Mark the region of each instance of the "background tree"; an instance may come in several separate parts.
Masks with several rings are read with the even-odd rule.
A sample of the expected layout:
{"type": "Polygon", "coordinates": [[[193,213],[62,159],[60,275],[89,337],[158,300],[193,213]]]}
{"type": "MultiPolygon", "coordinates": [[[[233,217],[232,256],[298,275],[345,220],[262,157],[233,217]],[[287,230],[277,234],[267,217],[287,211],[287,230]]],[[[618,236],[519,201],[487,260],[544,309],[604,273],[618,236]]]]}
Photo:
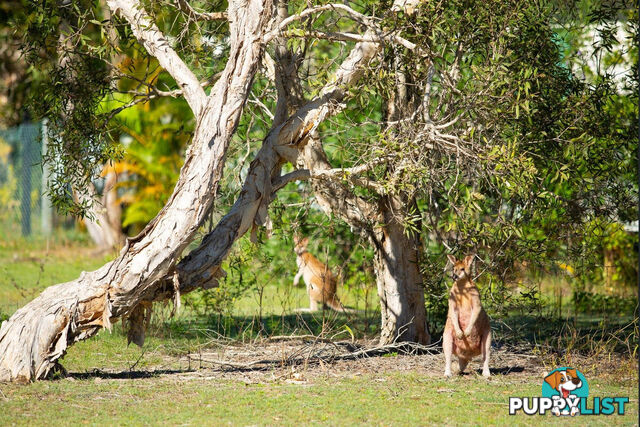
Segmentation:
{"type": "MultiPolygon", "coordinates": [[[[392,304],[385,294],[410,300],[411,285],[421,283],[420,271],[409,276],[410,266],[402,266],[397,285],[385,286],[384,260],[406,259],[414,266],[418,257],[406,253],[419,246],[411,241],[412,236],[424,235],[427,249],[421,266],[428,282],[426,290],[432,310],[443,314],[446,289],[443,274],[443,252],[481,253],[484,277],[502,284],[499,302],[508,297],[504,286],[514,272],[514,264],[526,263],[541,268],[573,258],[582,269],[589,264],[583,243],[594,230],[589,225],[596,217],[607,223],[633,220],[637,212],[635,153],[637,124],[633,118],[637,112],[631,90],[623,95],[614,89],[612,74],[601,68],[595,83],[572,73],[571,64],[578,59],[564,51],[556,29],[571,24],[577,32],[576,16],[549,3],[500,2],[478,5],[462,2],[420,4],[413,12],[383,22],[382,27],[398,29],[416,48],[390,45],[379,68],[372,71],[348,110],[350,119],[331,123],[332,140],[309,144],[305,159],[319,203],[326,211],[368,234],[376,251],[379,294],[383,313],[382,341],[393,340],[407,320],[422,318],[422,304],[392,304]],[[361,119],[360,111],[376,111],[382,119],[376,132],[374,120],[361,119]],[[623,97],[630,108],[623,113],[617,107],[623,97]],[[394,240],[388,227],[397,223],[398,237],[394,240]],[[337,173],[326,173],[331,167],[343,169],[337,173]],[[397,312],[407,317],[398,322],[397,312]]],[[[586,8],[594,22],[619,15],[586,8]]],[[[622,84],[637,88],[637,76],[628,68],[622,84]]],[[[634,33],[636,20],[622,21],[634,33]]],[[[503,314],[511,305],[502,304],[503,314]]],[[[618,43],[607,47],[614,52],[618,43]]]]}

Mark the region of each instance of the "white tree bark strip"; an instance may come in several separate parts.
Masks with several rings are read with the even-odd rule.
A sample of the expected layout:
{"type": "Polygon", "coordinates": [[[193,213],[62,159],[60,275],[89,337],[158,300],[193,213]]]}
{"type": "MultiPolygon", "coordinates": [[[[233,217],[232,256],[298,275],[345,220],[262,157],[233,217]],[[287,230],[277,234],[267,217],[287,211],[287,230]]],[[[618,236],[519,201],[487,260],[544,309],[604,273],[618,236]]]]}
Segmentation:
{"type": "Polygon", "coordinates": [[[137,0],[107,0],[107,4],[113,13],[118,13],[128,21],[134,34],[152,56],[156,57],[161,66],[171,75],[182,90],[185,98],[197,118],[200,114],[201,110],[205,103],[207,97],[194,73],[186,65],[170,45],[169,42],[137,0]]]}
{"type": "MultiPolygon", "coordinates": [[[[250,85],[261,59],[261,39],[270,19],[272,7],[270,0],[231,1],[229,9],[231,35],[229,60],[221,77],[214,87],[211,98],[204,105],[178,182],[167,204],[139,236],[129,240],[118,258],[96,271],[84,274],[76,280],[50,287],[34,300],[16,313],[0,327],[0,381],[28,381],[41,378],[46,375],[71,344],[94,335],[101,327],[109,327],[113,321],[132,312],[146,296],[153,295],[161,284],[160,279],[167,275],[205,217],[214,199],[222,170],[225,151],[238,122],[250,85]]],[[[162,56],[166,52],[157,46],[152,48],[154,54],[162,56]]],[[[139,336],[130,339],[140,342],[139,336]]]]}

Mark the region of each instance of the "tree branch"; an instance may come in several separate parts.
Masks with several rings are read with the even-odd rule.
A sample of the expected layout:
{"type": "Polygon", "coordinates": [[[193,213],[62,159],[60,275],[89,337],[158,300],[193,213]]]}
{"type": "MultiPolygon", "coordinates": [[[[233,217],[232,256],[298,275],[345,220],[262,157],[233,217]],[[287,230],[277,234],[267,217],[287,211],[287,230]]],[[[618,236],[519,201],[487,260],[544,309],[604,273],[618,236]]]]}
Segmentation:
{"type": "Polygon", "coordinates": [[[274,194],[281,189],[289,183],[294,181],[298,181],[307,180],[311,178],[311,172],[307,169],[298,169],[287,174],[277,177],[272,183],[272,197],[276,195],[274,194]]]}
{"type": "MultiPolygon", "coordinates": [[[[211,233],[206,235],[199,246],[180,261],[176,267],[178,273],[181,293],[188,292],[198,287],[206,288],[216,286],[221,264],[231,249],[233,243],[250,229],[267,222],[267,208],[272,199],[274,187],[282,188],[286,182],[295,176],[302,176],[302,171],[288,177],[274,177],[274,172],[279,172],[283,160],[295,161],[307,142],[311,133],[326,117],[339,111],[341,102],[346,92],[345,88],[353,83],[363,74],[365,65],[380,51],[380,44],[358,43],[335,73],[334,80],[326,85],[319,97],[301,107],[283,123],[271,130],[265,139],[261,148],[252,162],[239,197],[230,210],[220,221],[211,233]]],[[[149,297],[150,301],[164,299],[173,292],[173,272],[163,279],[163,285],[159,291],[149,297]]]]}
{"type": "MultiPolygon", "coordinates": [[[[156,98],[163,97],[169,97],[176,98],[183,95],[183,90],[178,89],[167,91],[159,90],[154,86],[143,81],[148,89],[148,92],[130,91],[119,92],[132,95],[133,99],[127,103],[110,111],[106,121],[110,120],[125,109],[130,108],[140,103],[149,101],[156,98]]],[[[223,73],[219,72],[207,80],[202,82],[201,85],[204,88],[210,86],[213,80],[219,77],[223,73]]]]}
{"type": "MultiPolygon", "coordinates": [[[[369,189],[376,192],[381,195],[387,194],[384,186],[372,180],[349,173],[349,169],[345,169],[335,168],[336,169],[317,170],[311,171],[308,169],[299,169],[284,175],[280,176],[273,181],[272,186],[272,197],[279,190],[285,186],[290,182],[296,181],[313,179],[318,180],[330,180],[339,183],[346,180],[355,185],[369,189]]],[[[362,167],[356,168],[349,168],[354,170],[362,167]]]]}
{"type": "Polygon", "coordinates": [[[280,34],[290,37],[313,37],[339,41],[364,42],[373,42],[375,43],[384,41],[397,43],[411,50],[415,50],[417,45],[396,34],[386,33],[374,22],[373,18],[360,13],[348,6],[343,4],[330,4],[307,9],[298,14],[290,16],[280,22],[277,28],[264,36],[264,42],[267,43],[280,34]],[[294,22],[316,13],[320,13],[329,10],[340,10],[345,12],[354,20],[366,26],[368,30],[366,35],[362,35],[344,32],[339,32],[329,33],[317,31],[306,31],[302,34],[297,32],[284,32],[288,25],[294,22]]]}
{"type": "Polygon", "coordinates": [[[376,34],[370,33],[363,35],[345,32],[325,32],[314,30],[308,30],[303,32],[295,31],[287,31],[282,34],[288,37],[299,37],[306,38],[311,37],[333,41],[356,42],[368,42],[372,43],[389,42],[394,42],[403,46],[411,50],[415,50],[417,45],[395,34],[376,34]]]}
{"type": "Polygon", "coordinates": [[[198,12],[191,6],[187,0],[177,0],[175,1],[177,8],[187,15],[191,19],[203,21],[228,20],[228,14],[225,12],[198,12]]]}
{"type": "Polygon", "coordinates": [[[170,46],[168,41],[137,0],[107,0],[107,4],[113,13],[118,13],[129,23],[133,33],[148,51],[173,78],[182,90],[185,98],[197,119],[207,99],[207,97],[200,83],[194,74],[170,46]]]}
{"type": "Polygon", "coordinates": [[[330,180],[339,182],[348,181],[354,185],[363,187],[382,195],[386,194],[387,192],[384,186],[373,180],[363,177],[357,175],[359,174],[352,174],[343,169],[336,168],[338,169],[318,170],[312,170],[310,174],[310,179],[330,180]]]}
{"type": "MultiPolygon", "coordinates": [[[[367,227],[370,223],[378,220],[378,209],[370,202],[358,196],[339,180],[333,180],[329,179],[322,182],[311,182],[318,203],[328,216],[335,215],[340,217],[352,227],[363,229],[367,227]]],[[[303,152],[303,161],[306,168],[311,171],[310,175],[324,171],[341,170],[332,168],[327,158],[320,140],[313,138],[303,152]]]]}
{"type": "Polygon", "coordinates": [[[280,176],[273,181],[272,186],[274,192],[280,189],[290,182],[298,180],[319,179],[333,179],[342,180],[346,177],[355,176],[373,169],[374,167],[387,161],[388,157],[384,157],[375,161],[370,162],[366,164],[350,168],[346,168],[320,169],[313,171],[306,169],[299,169],[284,175],[280,176]]]}
{"type": "Polygon", "coordinates": [[[264,42],[267,43],[280,34],[287,26],[293,22],[298,21],[308,16],[330,10],[341,10],[347,12],[350,17],[359,22],[371,27],[376,27],[376,26],[372,18],[358,12],[346,5],[342,4],[329,4],[306,9],[298,14],[289,16],[281,21],[277,28],[265,35],[264,42]]]}

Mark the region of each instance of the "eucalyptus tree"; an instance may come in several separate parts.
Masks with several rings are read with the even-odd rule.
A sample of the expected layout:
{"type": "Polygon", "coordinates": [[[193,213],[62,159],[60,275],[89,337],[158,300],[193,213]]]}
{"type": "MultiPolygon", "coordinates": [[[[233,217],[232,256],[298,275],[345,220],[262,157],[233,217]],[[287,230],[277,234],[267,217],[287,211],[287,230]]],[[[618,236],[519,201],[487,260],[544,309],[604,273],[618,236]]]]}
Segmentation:
{"type": "MultiPolygon", "coordinates": [[[[111,90],[113,77],[139,79],[126,73],[126,65],[111,62],[120,49],[137,41],[176,83],[170,90],[142,84],[140,97],[182,96],[188,104],[196,120],[195,130],[173,193],[161,211],[137,236],[128,240],[117,258],[96,271],[84,273],[74,281],[52,286],[2,324],[0,331],[0,380],[27,381],[47,376],[70,344],[90,337],[122,317],[129,319],[129,340],[141,345],[151,303],[160,299],[179,298],[179,294],[201,287],[216,286],[221,263],[236,239],[268,221],[267,207],[275,192],[299,174],[280,175],[285,162],[295,162],[299,152],[322,121],[340,111],[349,86],[360,78],[365,67],[380,51],[382,43],[405,42],[396,32],[382,31],[373,20],[343,4],[308,7],[284,19],[275,12],[276,5],[269,1],[230,2],[226,11],[202,12],[183,0],[171,5],[158,2],[142,4],[136,0],[108,0],[105,6],[91,2],[49,2],[28,4],[36,11],[24,18],[26,53],[32,60],[49,55],[68,55],[68,61],[56,61],[59,66],[52,68],[53,88],[42,96],[44,110],[60,120],[54,123],[61,136],[58,161],[63,182],[51,188],[59,203],[64,203],[65,179],[78,183],[90,181],[94,165],[110,160],[116,148],[102,137],[104,115],[96,114],[98,101],[111,90]],[[246,98],[267,46],[286,36],[287,25],[327,11],[339,13],[363,26],[361,34],[348,34],[351,48],[313,97],[298,108],[278,116],[250,167],[240,196],[230,211],[196,249],[181,259],[182,254],[211,208],[223,168],[226,151],[242,113],[246,98]],[[211,38],[227,45],[226,62],[221,69],[202,76],[197,67],[200,61],[217,59],[213,51],[198,52],[198,47],[209,41],[207,27],[222,20],[211,38]],[[177,7],[182,31],[170,36],[160,29],[177,7]],[[219,36],[221,26],[228,29],[228,41],[219,36]],[[103,27],[99,32],[91,31],[90,25],[103,27]],[[181,57],[178,49],[188,46],[181,57]]],[[[84,206],[68,205],[80,213],[84,206]]]]}

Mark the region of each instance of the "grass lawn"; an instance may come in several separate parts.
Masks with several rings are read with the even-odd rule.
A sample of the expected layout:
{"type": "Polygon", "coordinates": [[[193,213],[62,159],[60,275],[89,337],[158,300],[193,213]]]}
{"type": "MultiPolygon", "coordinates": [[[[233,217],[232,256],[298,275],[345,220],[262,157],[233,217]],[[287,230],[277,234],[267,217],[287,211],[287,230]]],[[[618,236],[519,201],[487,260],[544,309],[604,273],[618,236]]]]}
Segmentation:
{"type": "MultiPolygon", "coordinates": [[[[27,386],[0,386],[3,410],[0,414],[0,425],[49,425],[53,419],[59,425],[89,424],[96,425],[141,425],[148,424],[183,425],[290,425],[313,424],[350,425],[425,425],[438,424],[461,425],[535,425],[541,423],[555,425],[566,424],[569,420],[548,414],[544,416],[508,415],[508,396],[539,396],[541,383],[521,379],[493,378],[488,382],[476,376],[461,377],[448,381],[421,376],[413,372],[399,373],[381,372],[377,374],[356,375],[346,378],[326,378],[295,383],[280,381],[249,384],[239,381],[196,379],[186,380],[177,375],[137,379],[100,379],[43,381],[27,386]]],[[[637,425],[637,399],[633,400],[624,416],[581,417],[573,422],[590,425],[637,425]]],[[[590,385],[600,395],[637,396],[637,388],[632,384],[621,386],[610,382],[594,380],[590,385]]]]}
{"type": "Polygon", "coordinates": [[[52,240],[49,245],[45,241],[22,239],[14,242],[0,239],[0,314],[10,314],[34,298],[47,286],[75,279],[83,271],[89,271],[99,267],[109,258],[102,256],[92,255],[93,249],[87,247],[80,242],[66,239],[61,241],[52,240]]]}
{"type": "MultiPolygon", "coordinates": [[[[157,424],[182,425],[298,425],[302,424],[357,425],[512,425],[565,424],[569,420],[546,416],[508,416],[508,397],[513,396],[540,396],[543,374],[549,367],[540,362],[533,363],[530,355],[507,354],[500,349],[492,367],[500,371],[488,381],[473,374],[446,380],[441,377],[442,355],[373,357],[364,360],[296,366],[277,362],[313,349],[311,344],[263,344],[262,337],[281,334],[319,334],[341,340],[376,336],[378,319],[374,301],[343,291],[342,297],[345,304],[369,310],[353,319],[341,314],[295,314],[292,309],[308,306],[305,289],[268,284],[259,292],[250,292],[235,301],[231,316],[203,316],[196,310],[198,295],[191,296],[194,307],[186,304],[178,318],[168,319],[171,306],[158,306],[144,349],[127,345],[121,323],[115,323],[113,332],[102,331],[94,338],[72,346],[62,362],[69,373],[67,377],[24,385],[0,384],[0,425],[61,425],[84,424],[134,425],[157,424]],[[217,359],[270,358],[276,360],[270,368],[244,369],[192,362],[191,358],[207,351],[217,359]]],[[[0,314],[9,315],[48,285],[75,278],[81,271],[97,268],[106,258],[92,256],[89,249],[78,243],[53,244],[47,251],[36,243],[19,245],[0,243],[0,314]]],[[[584,416],[572,421],[590,425],[638,425],[637,368],[615,369],[615,362],[603,360],[601,364],[585,366],[583,371],[589,380],[590,396],[630,396],[626,416],[584,416]]]]}

